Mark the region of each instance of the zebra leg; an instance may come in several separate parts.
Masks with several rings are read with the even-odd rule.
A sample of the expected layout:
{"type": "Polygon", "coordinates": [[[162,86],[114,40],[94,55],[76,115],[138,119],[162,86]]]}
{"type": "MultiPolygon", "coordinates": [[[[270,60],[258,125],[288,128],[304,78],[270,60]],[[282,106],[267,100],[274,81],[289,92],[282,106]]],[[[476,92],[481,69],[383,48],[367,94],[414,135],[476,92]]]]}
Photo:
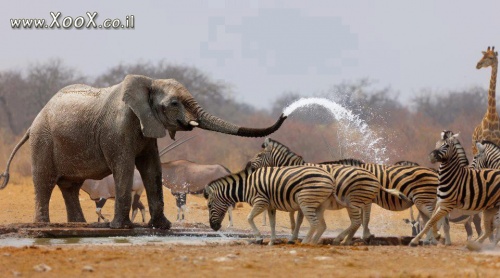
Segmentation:
{"type": "Polygon", "coordinates": [[[369,238],[374,236],[370,231],[368,226],[369,224],[371,212],[371,208],[372,204],[371,203],[367,205],[362,209],[363,224],[362,222],[363,228],[363,234],[362,238],[365,240],[369,239],[369,238]]]}
{"type": "MultiPolygon", "coordinates": [[[[432,216],[433,215],[432,208],[430,208],[424,204],[418,203],[419,204],[416,203],[415,205],[419,212],[419,215],[422,219],[423,226],[427,226],[426,225],[432,216]]],[[[429,230],[424,241],[424,244],[428,244],[432,243],[433,244],[437,244],[437,241],[440,237],[440,235],[436,238],[433,237],[433,235],[430,230],[429,230]]],[[[437,222],[437,220],[435,225],[439,225],[441,224],[437,222]]]]}
{"type": "Polygon", "coordinates": [[[228,224],[227,228],[229,228],[233,227],[233,219],[232,215],[233,207],[231,206],[229,206],[228,211],[229,224],[228,224]]]}
{"type": "Polygon", "coordinates": [[[361,219],[361,208],[357,207],[347,207],[348,214],[351,221],[351,225],[337,236],[334,240],[334,244],[340,244],[344,239],[343,245],[347,245],[351,244],[352,239],[355,233],[359,228],[361,224],[362,220],[361,219]]]}
{"type": "MultiPolygon", "coordinates": [[[[311,207],[301,206],[301,209],[304,215],[309,222],[310,224],[310,228],[305,238],[303,239],[302,244],[308,244],[312,241],[312,237],[315,233],[319,224],[319,220],[317,217],[316,213],[316,209],[311,207]]],[[[297,224],[296,229],[298,229],[298,225],[297,224]]]]}
{"type": "Polygon", "coordinates": [[[288,242],[290,244],[294,244],[298,237],[300,231],[300,227],[303,221],[304,215],[300,209],[299,209],[297,213],[297,220],[293,230],[292,235],[288,242]]]}
{"type": "Polygon", "coordinates": [[[289,214],[291,228],[292,234],[295,229],[296,224],[295,219],[295,215],[294,217],[295,211],[290,211],[289,214]]]}
{"type": "Polygon", "coordinates": [[[472,216],[472,221],[474,224],[476,231],[478,235],[478,237],[482,234],[482,230],[481,223],[482,219],[481,218],[482,213],[479,213],[472,216]]]}
{"type": "Polygon", "coordinates": [[[430,219],[425,225],[424,229],[410,242],[410,246],[414,247],[419,245],[419,241],[431,228],[432,227],[433,228],[433,232],[437,232],[437,228],[436,223],[443,217],[451,211],[451,208],[444,208],[438,205],[434,213],[430,219]]]}
{"type": "Polygon", "coordinates": [[[484,233],[476,240],[480,243],[481,243],[492,234],[493,228],[493,220],[495,216],[499,209],[494,207],[483,211],[483,219],[484,233]]]}
{"type": "Polygon", "coordinates": [[[274,209],[268,209],[269,221],[270,226],[271,230],[271,237],[270,241],[268,245],[274,245],[274,243],[276,239],[276,234],[275,230],[276,222],[276,210],[274,209]]]}
{"type": "Polygon", "coordinates": [[[266,214],[263,214],[263,222],[262,226],[266,226],[266,214]]]}
{"type": "Polygon", "coordinates": [[[313,244],[318,244],[320,240],[322,235],[326,229],[326,223],[324,217],[324,212],[328,204],[325,202],[324,204],[317,209],[316,214],[318,218],[319,222],[318,229],[317,227],[316,233],[313,238],[312,241],[313,244]]]}
{"type": "Polygon", "coordinates": [[[444,218],[443,229],[445,236],[445,245],[451,245],[450,228],[450,224],[449,217],[447,216],[445,217],[444,218]]]}
{"type": "Polygon", "coordinates": [[[263,240],[262,236],[260,232],[257,228],[255,223],[254,220],[255,217],[263,212],[267,209],[268,205],[263,203],[255,203],[250,213],[247,218],[248,222],[251,227],[256,238],[256,243],[261,244],[262,244],[263,240]]]}
{"type": "Polygon", "coordinates": [[[467,239],[468,241],[472,239],[473,235],[472,224],[471,226],[472,220],[472,216],[464,223],[464,227],[466,231],[467,235],[467,239]]]}

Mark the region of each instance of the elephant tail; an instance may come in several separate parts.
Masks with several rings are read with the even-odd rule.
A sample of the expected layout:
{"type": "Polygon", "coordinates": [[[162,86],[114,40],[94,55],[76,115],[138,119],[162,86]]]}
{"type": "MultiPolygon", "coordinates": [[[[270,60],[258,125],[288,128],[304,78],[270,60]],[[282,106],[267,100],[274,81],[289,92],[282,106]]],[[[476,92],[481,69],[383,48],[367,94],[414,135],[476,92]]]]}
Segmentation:
{"type": "Polygon", "coordinates": [[[4,173],[0,174],[0,190],[5,188],[9,180],[10,175],[9,172],[10,165],[16,153],[21,146],[29,139],[30,129],[31,128],[29,128],[21,140],[15,147],[11,154],[7,163],[6,169],[4,173]]]}

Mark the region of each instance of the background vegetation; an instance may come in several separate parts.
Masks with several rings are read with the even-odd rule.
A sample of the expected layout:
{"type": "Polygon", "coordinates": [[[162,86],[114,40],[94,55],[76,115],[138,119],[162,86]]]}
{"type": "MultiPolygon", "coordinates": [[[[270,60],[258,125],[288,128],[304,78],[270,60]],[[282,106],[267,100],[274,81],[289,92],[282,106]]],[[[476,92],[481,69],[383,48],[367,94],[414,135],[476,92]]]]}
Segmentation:
{"type": "MultiPolygon", "coordinates": [[[[149,63],[122,64],[115,66],[98,76],[86,76],[57,59],[30,66],[23,70],[8,70],[0,72],[0,172],[4,168],[11,151],[46,102],[60,89],[69,84],[85,83],[100,87],[110,86],[121,82],[127,73],[140,74],[156,78],[174,78],[184,84],[207,111],[241,125],[254,126],[267,126],[275,121],[285,106],[309,92],[284,92],[270,105],[270,110],[259,109],[239,102],[233,95],[233,90],[230,84],[211,79],[209,75],[193,67],[169,64],[163,61],[155,64],[149,63]]],[[[480,122],[486,110],[487,96],[487,79],[484,88],[465,88],[460,91],[438,92],[422,88],[409,102],[403,103],[398,99],[398,94],[390,88],[376,89],[369,78],[338,83],[332,80],[332,86],[314,96],[332,99],[352,111],[368,124],[373,133],[383,138],[383,144],[387,149],[385,154],[390,164],[399,160],[411,160],[431,167],[426,156],[433,149],[441,130],[448,129],[461,133],[461,140],[471,158],[471,135],[475,126],[480,122]]],[[[311,162],[353,157],[370,161],[362,146],[355,149],[348,143],[359,141],[363,134],[341,131],[342,122],[335,121],[326,110],[320,107],[314,109],[302,110],[295,112],[272,137],[284,143],[311,162]]],[[[202,163],[221,163],[234,171],[240,169],[260,148],[263,138],[252,139],[229,136],[202,130],[186,133],[180,132],[177,137],[197,135],[195,139],[164,156],[162,160],[186,159],[202,163]]],[[[26,145],[16,157],[11,169],[16,175],[25,176],[32,175],[29,149],[26,145]]],[[[159,140],[160,147],[168,145],[171,141],[168,136],[159,140]]]]}

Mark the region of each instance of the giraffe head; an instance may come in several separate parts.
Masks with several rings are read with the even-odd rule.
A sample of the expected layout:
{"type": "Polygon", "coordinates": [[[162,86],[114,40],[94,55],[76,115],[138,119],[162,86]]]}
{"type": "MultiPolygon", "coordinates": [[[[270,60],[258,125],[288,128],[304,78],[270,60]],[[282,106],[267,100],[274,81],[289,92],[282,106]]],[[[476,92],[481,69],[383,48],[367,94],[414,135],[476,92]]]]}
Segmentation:
{"type": "Polygon", "coordinates": [[[498,57],[498,52],[495,51],[495,47],[493,46],[491,49],[488,45],[487,51],[482,51],[483,55],[482,59],[478,62],[476,68],[479,69],[486,67],[499,64],[498,63],[497,55],[498,57]]]}

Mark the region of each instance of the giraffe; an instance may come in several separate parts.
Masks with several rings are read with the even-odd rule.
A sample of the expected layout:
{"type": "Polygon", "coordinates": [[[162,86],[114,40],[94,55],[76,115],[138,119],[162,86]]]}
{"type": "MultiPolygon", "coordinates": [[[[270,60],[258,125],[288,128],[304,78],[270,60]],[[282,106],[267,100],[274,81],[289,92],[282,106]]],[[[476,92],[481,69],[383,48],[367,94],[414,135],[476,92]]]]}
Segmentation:
{"type": "Polygon", "coordinates": [[[500,120],[496,108],[496,101],[495,96],[498,62],[498,52],[495,52],[495,47],[489,48],[488,46],[487,51],[483,51],[483,56],[475,68],[479,69],[491,66],[492,70],[491,71],[490,85],[488,95],[488,105],[487,110],[480,124],[475,129],[472,138],[472,145],[473,155],[477,155],[476,141],[488,140],[500,146],[500,120]]]}

